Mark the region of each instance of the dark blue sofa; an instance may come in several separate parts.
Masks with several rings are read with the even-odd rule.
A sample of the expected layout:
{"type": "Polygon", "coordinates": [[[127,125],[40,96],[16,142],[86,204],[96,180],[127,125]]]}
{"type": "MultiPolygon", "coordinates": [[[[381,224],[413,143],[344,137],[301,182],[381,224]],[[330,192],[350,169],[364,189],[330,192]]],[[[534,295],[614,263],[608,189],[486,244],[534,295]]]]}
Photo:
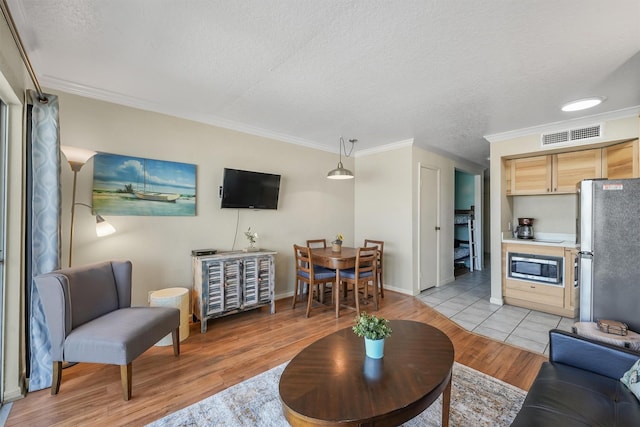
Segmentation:
{"type": "Polygon", "coordinates": [[[551,330],[549,362],[543,364],[512,426],[560,426],[564,427],[581,426],[640,426],[640,402],[620,380],[623,375],[640,357],[640,353],[608,344],[594,341],[565,331],[551,330]]]}

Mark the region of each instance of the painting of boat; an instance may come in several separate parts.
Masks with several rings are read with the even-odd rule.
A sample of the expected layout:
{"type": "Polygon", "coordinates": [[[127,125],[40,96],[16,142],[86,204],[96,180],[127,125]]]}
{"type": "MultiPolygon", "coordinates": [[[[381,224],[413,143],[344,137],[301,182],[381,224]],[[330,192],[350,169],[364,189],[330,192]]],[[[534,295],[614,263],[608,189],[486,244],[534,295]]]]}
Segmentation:
{"type": "Polygon", "coordinates": [[[103,215],[178,216],[196,216],[196,165],[190,164],[104,153],[98,153],[94,158],[93,207],[103,215]]]}
{"type": "Polygon", "coordinates": [[[165,193],[142,191],[134,191],[133,194],[138,198],[144,200],[156,201],[165,202],[175,202],[180,196],[180,194],[172,193],[165,193]]]}

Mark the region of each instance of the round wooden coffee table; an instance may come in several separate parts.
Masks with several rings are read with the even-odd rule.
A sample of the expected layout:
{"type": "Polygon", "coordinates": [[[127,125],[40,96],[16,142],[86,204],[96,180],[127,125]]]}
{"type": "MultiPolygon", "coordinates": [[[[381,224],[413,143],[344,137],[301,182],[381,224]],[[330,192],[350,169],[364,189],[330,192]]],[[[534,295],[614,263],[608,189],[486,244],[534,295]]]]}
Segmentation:
{"type": "Polygon", "coordinates": [[[442,393],[443,397],[442,426],[448,426],[452,369],[454,358],[454,349],[450,340],[442,331],[423,323],[404,320],[390,321],[393,332],[385,341],[384,358],[376,360],[365,357],[364,340],[353,333],[350,327],[331,334],[311,344],[290,361],[280,378],[279,389],[285,417],[292,426],[320,425],[325,426],[337,425],[350,426],[365,424],[380,426],[396,426],[426,410],[442,393]]]}

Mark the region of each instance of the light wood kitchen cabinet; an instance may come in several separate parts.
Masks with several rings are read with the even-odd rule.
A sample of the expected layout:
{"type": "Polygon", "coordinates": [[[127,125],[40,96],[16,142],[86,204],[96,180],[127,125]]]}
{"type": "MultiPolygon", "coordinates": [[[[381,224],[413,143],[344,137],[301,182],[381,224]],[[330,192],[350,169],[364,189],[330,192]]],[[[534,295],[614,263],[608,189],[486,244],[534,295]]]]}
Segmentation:
{"type": "Polygon", "coordinates": [[[510,180],[507,195],[567,194],[576,192],[577,183],[584,179],[601,177],[601,149],[590,149],[580,151],[513,159],[511,161],[511,169],[508,175],[510,180]]]}
{"type": "Polygon", "coordinates": [[[601,155],[602,151],[599,147],[598,149],[593,149],[555,154],[552,155],[552,182],[551,193],[576,193],[577,189],[577,184],[584,179],[599,178],[602,176],[602,166],[601,155]]]}
{"type": "Polygon", "coordinates": [[[545,155],[537,156],[513,159],[511,160],[510,181],[511,195],[542,194],[547,194],[551,188],[551,156],[545,155]]]}
{"type": "Polygon", "coordinates": [[[512,183],[511,174],[511,160],[508,159],[504,161],[504,173],[505,179],[506,193],[507,195],[511,195],[511,181],[512,183]]]}
{"type": "Polygon", "coordinates": [[[579,287],[576,278],[576,259],[578,252],[578,250],[574,248],[565,248],[565,305],[568,310],[573,313],[574,318],[578,316],[579,312],[579,287]]]}
{"type": "Polygon", "coordinates": [[[577,190],[577,184],[584,179],[600,178],[617,179],[640,177],[640,151],[638,139],[616,144],[607,147],[528,157],[505,160],[505,175],[506,195],[574,194],[577,190]]]}
{"type": "Polygon", "coordinates": [[[612,179],[636,178],[640,176],[639,157],[639,144],[637,138],[636,140],[610,146],[602,149],[602,177],[612,179]]]}
{"type": "Polygon", "coordinates": [[[536,245],[515,243],[502,243],[502,257],[505,268],[502,278],[503,295],[505,303],[512,305],[572,318],[577,314],[577,296],[576,291],[573,287],[573,259],[571,254],[576,249],[557,246],[536,245]],[[508,278],[507,254],[511,252],[538,255],[545,255],[564,258],[563,286],[535,282],[526,280],[508,278]]]}

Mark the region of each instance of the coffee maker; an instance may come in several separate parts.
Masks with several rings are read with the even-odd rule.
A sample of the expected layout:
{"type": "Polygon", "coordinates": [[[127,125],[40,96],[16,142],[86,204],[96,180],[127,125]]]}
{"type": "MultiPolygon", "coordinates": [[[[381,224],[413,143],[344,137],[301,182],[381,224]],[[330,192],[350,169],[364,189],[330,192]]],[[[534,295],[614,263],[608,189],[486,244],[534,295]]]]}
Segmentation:
{"type": "Polygon", "coordinates": [[[516,237],[520,239],[534,239],[533,224],[534,218],[518,218],[518,225],[515,230],[516,237]]]}

